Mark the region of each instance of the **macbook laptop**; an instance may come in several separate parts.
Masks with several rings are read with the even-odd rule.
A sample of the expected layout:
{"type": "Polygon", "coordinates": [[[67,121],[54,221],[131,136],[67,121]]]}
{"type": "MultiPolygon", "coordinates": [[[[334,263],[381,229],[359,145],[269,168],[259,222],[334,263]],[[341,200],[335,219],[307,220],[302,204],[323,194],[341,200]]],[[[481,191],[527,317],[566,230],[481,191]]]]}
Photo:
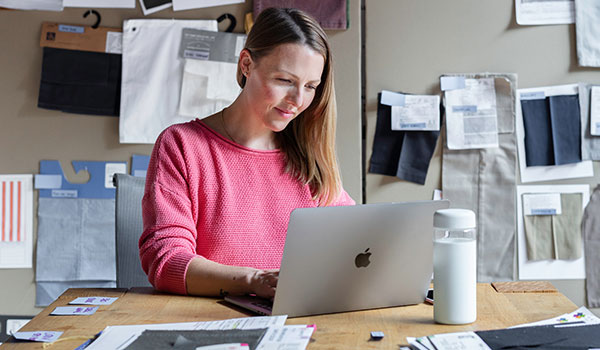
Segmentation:
{"type": "Polygon", "coordinates": [[[263,315],[287,315],[291,317],[416,304],[424,302],[431,280],[433,265],[433,216],[436,210],[449,208],[449,201],[439,200],[332,207],[302,208],[294,210],[290,217],[277,288],[273,302],[250,296],[226,296],[225,300],[263,315]]]}

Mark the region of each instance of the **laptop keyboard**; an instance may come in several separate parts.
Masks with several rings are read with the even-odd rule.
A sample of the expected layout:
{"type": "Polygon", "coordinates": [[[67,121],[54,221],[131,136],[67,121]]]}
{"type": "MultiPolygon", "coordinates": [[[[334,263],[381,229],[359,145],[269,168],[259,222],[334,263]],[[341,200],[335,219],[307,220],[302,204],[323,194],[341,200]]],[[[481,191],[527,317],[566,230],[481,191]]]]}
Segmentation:
{"type": "Polygon", "coordinates": [[[255,301],[251,302],[252,305],[266,309],[272,311],[272,303],[265,302],[261,301],[255,301]]]}

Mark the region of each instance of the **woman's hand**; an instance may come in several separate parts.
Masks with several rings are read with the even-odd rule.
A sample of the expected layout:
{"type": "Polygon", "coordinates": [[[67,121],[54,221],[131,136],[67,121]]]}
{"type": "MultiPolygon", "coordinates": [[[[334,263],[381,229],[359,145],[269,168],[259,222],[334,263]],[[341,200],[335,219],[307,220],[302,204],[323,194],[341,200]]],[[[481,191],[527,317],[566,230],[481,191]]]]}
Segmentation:
{"type": "Polygon", "coordinates": [[[271,270],[255,270],[250,274],[249,279],[249,283],[251,291],[258,296],[264,298],[272,299],[274,297],[279,274],[279,269],[273,269],[271,270]]]}

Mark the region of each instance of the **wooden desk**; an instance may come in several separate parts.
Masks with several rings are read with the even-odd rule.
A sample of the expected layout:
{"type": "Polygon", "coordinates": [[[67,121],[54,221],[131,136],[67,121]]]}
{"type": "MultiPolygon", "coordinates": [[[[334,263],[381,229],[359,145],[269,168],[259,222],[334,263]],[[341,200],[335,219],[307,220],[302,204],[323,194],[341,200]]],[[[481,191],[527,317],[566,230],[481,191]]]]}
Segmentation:
{"type": "MultiPolygon", "coordinates": [[[[496,329],[546,319],[575,310],[577,306],[560,293],[498,293],[488,284],[478,284],[478,320],[473,324],[457,326],[438,325],[433,322],[433,307],[427,304],[288,319],[286,324],[316,324],[317,328],[307,349],[398,349],[398,345],[406,343],[406,337],[472,330],[496,329]],[[369,341],[371,331],[383,331],[386,337],[380,341],[369,341]]],[[[109,325],[140,324],[203,321],[243,317],[252,315],[219,299],[161,294],[149,288],[133,288],[129,291],[122,289],[70,289],[20,330],[25,331],[47,330],[64,332],[61,338],[83,336],[90,338],[109,325]],[[113,305],[103,306],[92,316],[48,316],[56,306],[66,306],[74,297],[97,296],[120,297],[113,305]]],[[[42,349],[41,343],[5,343],[0,349],[42,349]]],[[[57,342],[51,346],[51,350],[76,348],[83,340],[57,342]]]]}

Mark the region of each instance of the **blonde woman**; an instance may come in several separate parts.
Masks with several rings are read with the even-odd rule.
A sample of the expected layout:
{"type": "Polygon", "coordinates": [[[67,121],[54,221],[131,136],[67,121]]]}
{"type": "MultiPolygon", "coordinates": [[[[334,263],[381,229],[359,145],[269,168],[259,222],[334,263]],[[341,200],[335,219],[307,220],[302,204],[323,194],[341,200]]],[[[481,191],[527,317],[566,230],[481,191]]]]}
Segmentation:
{"type": "Polygon", "coordinates": [[[212,296],[216,295],[253,293],[263,297],[274,297],[290,212],[295,208],[355,204],[342,187],[335,152],[335,134],[336,112],[331,53],[325,33],[313,18],[296,9],[267,9],[258,16],[239,57],[237,78],[242,90],[238,98],[227,108],[207,118],[169,127],[158,138],[153,151],[147,176],[143,207],[144,231],[139,242],[142,266],[155,288],[173,293],[212,296]]]}

